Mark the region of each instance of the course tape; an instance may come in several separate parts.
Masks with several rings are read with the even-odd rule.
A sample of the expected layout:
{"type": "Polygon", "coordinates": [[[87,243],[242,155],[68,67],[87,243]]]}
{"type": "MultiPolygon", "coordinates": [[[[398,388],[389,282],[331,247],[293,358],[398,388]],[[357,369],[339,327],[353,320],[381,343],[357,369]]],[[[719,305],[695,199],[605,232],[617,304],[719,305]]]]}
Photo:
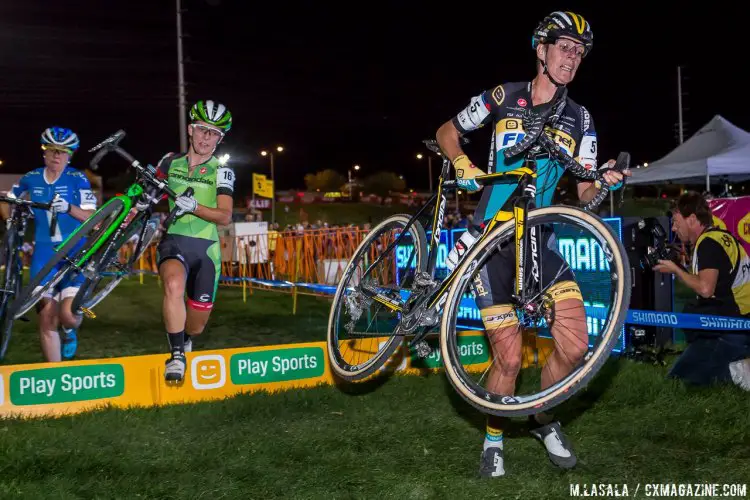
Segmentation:
{"type": "MultiPolygon", "coordinates": [[[[750,334],[750,318],[695,314],[638,310],[632,309],[627,312],[625,324],[651,326],[657,326],[686,329],[719,330],[745,331],[750,334]]],[[[318,292],[330,294],[335,294],[337,286],[308,283],[295,283],[279,280],[268,280],[246,277],[242,278],[221,276],[219,281],[238,282],[244,281],[271,287],[290,288],[294,287],[305,288],[318,292]]],[[[587,309],[587,314],[597,316],[606,313],[606,309],[601,308],[587,309]]],[[[156,274],[150,271],[135,271],[151,274],[156,274]]]]}
{"type": "Polygon", "coordinates": [[[741,333],[742,329],[746,333],[750,333],[750,318],[720,316],[685,313],[676,313],[636,310],[629,310],[627,316],[626,323],[639,325],[658,326],[677,328],[702,329],[713,330],[731,330],[735,333],[741,333]]]}

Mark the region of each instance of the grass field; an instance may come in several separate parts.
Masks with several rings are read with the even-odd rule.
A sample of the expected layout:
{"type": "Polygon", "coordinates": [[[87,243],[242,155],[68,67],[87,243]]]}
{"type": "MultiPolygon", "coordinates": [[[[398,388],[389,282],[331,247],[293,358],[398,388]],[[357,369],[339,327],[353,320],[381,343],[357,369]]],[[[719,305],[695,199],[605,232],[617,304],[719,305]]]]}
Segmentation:
{"type": "MultiPolygon", "coordinates": [[[[525,419],[510,420],[505,431],[506,478],[478,480],[478,461],[484,434],[484,418],[455,394],[442,373],[419,376],[396,376],[364,385],[327,387],[273,394],[242,395],[216,402],[131,410],[111,409],[46,420],[3,419],[0,423],[0,498],[418,498],[570,498],[570,485],[628,484],[630,498],[639,484],[642,497],[646,483],[738,483],[745,486],[744,499],[750,479],[750,417],[747,393],[733,386],[695,390],[665,378],[668,368],[613,357],[589,387],[556,410],[579,458],[578,467],[564,472],[551,465],[541,444],[529,436],[525,419]]],[[[292,297],[286,294],[255,291],[243,304],[241,289],[221,286],[215,312],[204,337],[195,343],[198,349],[324,340],[329,299],[300,296],[298,314],[292,315],[292,297]]],[[[79,359],[167,352],[161,321],[161,292],[154,277],[141,286],[136,279],[124,283],[97,309],[98,319],[86,320],[80,332],[79,359]]],[[[35,316],[17,329],[5,363],[40,362],[35,316]]]]}
{"type": "MultiPolygon", "coordinates": [[[[324,340],[331,299],[302,295],[298,295],[298,313],[292,315],[292,298],[290,294],[257,290],[247,294],[247,302],[243,303],[241,287],[220,286],[216,304],[205,333],[195,340],[196,349],[209,349],[315,341],[324,340]]],[[[168,345],[162,321],[162,292],[155,277],[147,276],[141,286],[136,277],[125,280],[94,311],[98,317],[94,319],[85,319],[79,331],[79,348],[76,359],[102,358],[167,352],[168,345]]],[[[28,314],[29,322],[16,322],[3,365],[39,362],[43,360],[40,349],[36,313],[32,312],[28,314]]]]}
{"type": "Polygon", "coordinates": [[[691,391],[664,379],[666,369],[613,358],[586,392],[560,407],[558,413],[578,455],[579,465],[572,471],[559,471],[549,462],[541,444],[529,436],[525,420],[513,420],[506,429],[506,477],[483,481],[476,477],[484,429],[484,418],[455,395],[442,374],[426,376],[399,376],[369,386],[341,388],[327,387],[269,395],[242,395],[219,402],[128,411],[112,409],[50,420],[0,421],[0,496],[19,498],[181,498],[569,498],[570,484],[627,483],[631,495],[639,482],[642,495],[646,483],[750,483],[750,419],[746,393],[732,387],[691,391]]]}

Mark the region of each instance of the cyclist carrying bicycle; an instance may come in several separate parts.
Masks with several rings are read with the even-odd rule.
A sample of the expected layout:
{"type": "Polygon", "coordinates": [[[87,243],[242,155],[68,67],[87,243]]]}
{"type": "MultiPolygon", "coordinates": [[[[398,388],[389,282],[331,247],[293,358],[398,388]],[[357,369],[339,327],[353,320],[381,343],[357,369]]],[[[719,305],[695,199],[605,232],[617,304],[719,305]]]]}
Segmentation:
{"type": "MultiPolygon", "coordinates": [[[[524,152],[506,160],[502,151],[522,140],[525,134],[522,118],[527,110],[535,111],[551,105],[557,90],[572,82],[583,59],[592,49],[593,36],[589,23],[581,16],[572,12],[555,11],[544,18],[533,31],[532,46],[536,54],[537,75],[530,81],[503,83],[472,98],[468,106],[438,129],[436,137],[442,150],[453,163],[459,187],[473,193],[481,188],[474,179],[486,173],[471,162],[460,146],[460,136],[490,124],[493,128],[489,173],[513,171],[524,163],[524,152]]],[[[507,249],[493,256],[480,272],[476,300],[493,352],[494,360],[487,383],[487,389],[497,394],[514,395],[516,378],[522,363],[522,342],[519,322],[511,301],[514,290],[515,248],[510,244],[507,249]]],[[[542,242],[542,285],[555,282],[548,290],[557,310],[566,310],[565,318],[555,317],[550,329],[557,346],[542,370],[542,389],[546,388],[566,376],[582,358],[588,347],[588,331],[582,296],[572,271],[564,263],[562,257],[542,242]],[[559,276],[551,273],[565,267],[559,276]]],[[[585,107],[567,99],[562,109],[544,129],[558,145],[587,169],[597,168],[597,142],[593,119],[585,107]]],[[[532,434],[543,442],[553,463],[562,468],[574,468],[576,459],[569,441],[551,414],[539,413],[530,419],[532,434]]],[[[503,418],[489,414],[480,462],[480,476],[497,477],[505,474],[503,452],[503,418]]],[[[484,191],[474,216],[474,221],[488,221],[500,211],[508,212],[508,220],[512,217],[512,200],[517,186],[504,184],[493,186],[484,191]]],[[[537,171],[535,205],[540,208],[551,205],[556,186],[564,171],[563,167],[546,154],[537,156],[537,171]]],[[[592,181],[581,181],[576,188],[582,202],[591,201],[598,191],[592,181]]],[[[604,174],[605,181],[614,189],[621,187],[623,175],[631,175],[629,169],[621,173],[612,170],[604,174]]],[[[616,160],[610,160],[606,166],[612,167],[616,160]]]]}
{"type": "MultiPolygon", "coordinates": [[[[31,265],[31,277],[35,276],[55,252],[54,248],[65,239],[96,210],[97,200],[90,183],[84,172],[68,166],[80,143],[78,136],[69,128],[49,127],[41,134],[41,145],[45,166],[33,170],[24,175],[12,188],[7,197],[20,197],[27,192],[32,201],[43,203],[52,202],[52,208],[58,215],[55,234],[50,237],[51,211],[33,209],[35,224],[35,244],[31,265]]],[[[65,278],[37,304],[42,352],[47,362],[56,362],[74,357],[77,347],[77,330],[82,320],[82,316],[74,314],[71,309],[73,300],[84,280],[82,273],[65,278]],[[62,344],[58,330],[59,323],[63,328],[62,344]]],[[[55,268],[45,279],[44,284],[59,268],[55,268]]]]}
{"type": "Polygon", "coordinates": [[[202,334],[212,310],[221,270],[220,247],[217,226],[231,223],[235,175],[231,168],[221,164],[213,154],[232,124],[232,115],[224,105],[211,100],[197,102],[189,111],[190,123],[188,127],[189,151],[179,154],[167,153],[157,165],[157,176],[167,179],[169,187],[180,196],[170,203],[170,210],[178,206],[177,217],[161,240],[158,249],[160,275],[164,283],[163,315],[171,353],[165,368],[165,380],[176,382],[183,381],[186,363],[185,353],[192,350],[192,336],[202,334]],[[194,196],[185,196],[184,191],[191,186],[194,190],[194,196]],[[187,308],[184,300],[187,292],[187,308]]]}

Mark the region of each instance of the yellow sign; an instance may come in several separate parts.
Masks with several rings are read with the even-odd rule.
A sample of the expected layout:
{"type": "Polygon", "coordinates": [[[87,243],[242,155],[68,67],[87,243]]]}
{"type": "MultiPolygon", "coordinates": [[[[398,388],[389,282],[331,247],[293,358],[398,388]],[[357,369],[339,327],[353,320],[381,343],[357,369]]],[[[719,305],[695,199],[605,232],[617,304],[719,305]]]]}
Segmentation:
{"type": "MultiPolygon", "coordinates": [[[[334,383],[325,342],[295,344],[202,351],[187,353],[186,378],[179,384],[167,384],[164,379],[166,354],[51,363],[0,366],[0,416],[37,416],[71,414],[106,406],[128,408],[223,399],[240,393],[262,391],[270,392],[334,383]]],[[[385,368],[396,366],[396,370],[408,373],[419,373],[443,367],[437,337],[428,340],[434,350],[428,358],[418,358],[404,346],[389,362],[385,368]]],[[[459,347],[462,363],[481,370],[488,366],[490,352],[484,334],[472,334],[459,337],[459,347]]],[[[368,350],[365,345],[357,349],[368,350]]]]}
{"type": "Polygon", "coordinates": [[[253,173],[253,193],[257,195],[262,197],[273,198],[274,188],[272,180],[267,179],[265,175],[261,174],[257,174],[253,173]]]}
{"type": "Polygon", "coordinates": [[[741,219],[738,222],[736,230],[741,239],[745,240],[746,242],[750,243],[750,212],[741,219]]]}

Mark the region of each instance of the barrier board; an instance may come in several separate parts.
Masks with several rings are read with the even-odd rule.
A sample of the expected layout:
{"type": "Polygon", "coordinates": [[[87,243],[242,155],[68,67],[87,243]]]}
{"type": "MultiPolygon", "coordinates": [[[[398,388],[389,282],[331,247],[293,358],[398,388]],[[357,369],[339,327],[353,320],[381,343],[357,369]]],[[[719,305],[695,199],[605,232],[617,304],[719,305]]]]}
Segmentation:
{"type": "MultiPolygon", "coordinates": [[[[13,416],[38,416],[71,414],[107,406],[126,408],[215,400],[246,392],[286,390],[335,383],[329,367],[326,342],[307,343],[226,349],[187,353],[187,364],[185,378],[179,385],[168,385],[164,380],[164,370],[167,354],[160,354],[79,361],[0,366],[0,415],[4,417],[13,416]]],[[[465,364],[481,368],[487,366],[489,359],[488,345],[483,335],[463,335],[460,342],[462,359],[465,364]]],[[[438,351],[424,359],[409,354],[404,345],[402,353],[393,356],[391,365],[398,361],[397,371],[410,374],[443,367],[438,351]]],[[[428,341],[437,349],[437,337],[428,341]]]]}

